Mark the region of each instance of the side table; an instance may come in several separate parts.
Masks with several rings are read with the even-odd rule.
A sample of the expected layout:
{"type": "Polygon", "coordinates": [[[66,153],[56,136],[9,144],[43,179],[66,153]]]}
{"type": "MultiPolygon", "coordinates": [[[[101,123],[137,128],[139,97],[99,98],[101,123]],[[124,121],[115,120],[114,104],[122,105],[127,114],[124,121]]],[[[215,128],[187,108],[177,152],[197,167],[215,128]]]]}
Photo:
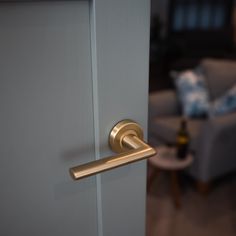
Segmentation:
{"type": "Polygon", "coordinates": [[[156,168],[156,170],[152,172],[149,178],[148,179],[147,188],[149,192],[149,190],[154,179],[158,174],[160,170],[168,171],[170,173],[171,185],[171,191],[174,203],[177,208],[181,207],[180,194],[180,190],[178,176],[178,171],[182,170],[191,165],[193,161],[193,157],[192,154],[188,153],[186,157],[182,159],[177,158],[176,152],[176,148],[174,147],[162,146],[156,148],[157,152],[158,153],[154,156],[148,159],[148,163],[152,166],[156,168]]]}

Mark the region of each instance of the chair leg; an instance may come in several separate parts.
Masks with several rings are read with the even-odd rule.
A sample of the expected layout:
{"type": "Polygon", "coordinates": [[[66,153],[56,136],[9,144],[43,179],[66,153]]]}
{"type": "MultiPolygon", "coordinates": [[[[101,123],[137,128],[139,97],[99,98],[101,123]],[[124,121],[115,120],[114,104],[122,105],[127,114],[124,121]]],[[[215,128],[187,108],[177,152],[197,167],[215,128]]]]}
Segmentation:
{"type": "Polygon", "coordinates": [[[206,182],[199,180],[198,180],[196,184],[197,191],[201,194],[206,195],[209,193],[210,189],[210,182],[206,182]]]}

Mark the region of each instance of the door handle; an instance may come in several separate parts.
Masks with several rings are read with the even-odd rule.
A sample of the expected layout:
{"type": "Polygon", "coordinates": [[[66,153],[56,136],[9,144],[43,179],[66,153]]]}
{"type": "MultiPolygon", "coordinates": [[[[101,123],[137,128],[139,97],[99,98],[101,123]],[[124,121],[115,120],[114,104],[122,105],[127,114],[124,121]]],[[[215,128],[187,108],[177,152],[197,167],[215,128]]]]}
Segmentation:
{"type": "Polygon", "coordinates": [[[108,170],[134,162],[145,159],[152,156],[156,154],[156,150],[148,145],[143,140],[143,133],[142,129],[139,124],[131,120],[123,120],[114,126],[111,131],[109,137],[109,141],[110,147],[114,152],[119,153],[115,156],[105,157],[105,158],[70,168],[70,174],[73,179],[76,180],[89,176],[108,170]]]}

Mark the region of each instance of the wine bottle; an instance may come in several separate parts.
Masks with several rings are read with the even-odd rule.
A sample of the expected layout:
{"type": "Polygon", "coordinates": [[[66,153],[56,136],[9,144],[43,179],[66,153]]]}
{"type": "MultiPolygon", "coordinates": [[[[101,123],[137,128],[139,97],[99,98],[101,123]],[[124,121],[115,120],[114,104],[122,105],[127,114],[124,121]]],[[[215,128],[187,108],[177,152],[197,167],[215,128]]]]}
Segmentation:
{"type": "Polygon", "coordinates": [[[187,121],[184,119],[182,119],[180,124],[180,128],[178,132],[177,133],[176,143],[177,149],[177,157],[180,159],[184,159],[186,156],[187,155],[189,146],[190,140],[189,134],[187,128],[187,121]]]}

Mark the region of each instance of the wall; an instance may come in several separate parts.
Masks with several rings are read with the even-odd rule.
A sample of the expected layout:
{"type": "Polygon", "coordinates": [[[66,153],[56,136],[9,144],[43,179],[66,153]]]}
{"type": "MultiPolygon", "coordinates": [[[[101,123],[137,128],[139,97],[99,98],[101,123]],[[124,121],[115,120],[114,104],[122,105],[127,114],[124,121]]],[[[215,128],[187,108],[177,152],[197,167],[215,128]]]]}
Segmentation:
{"type": "Polygon", "coordinates": [[[236,3],[234,9],[233,21],[234,35],[234,41],[236,45],[236,3]]]}

